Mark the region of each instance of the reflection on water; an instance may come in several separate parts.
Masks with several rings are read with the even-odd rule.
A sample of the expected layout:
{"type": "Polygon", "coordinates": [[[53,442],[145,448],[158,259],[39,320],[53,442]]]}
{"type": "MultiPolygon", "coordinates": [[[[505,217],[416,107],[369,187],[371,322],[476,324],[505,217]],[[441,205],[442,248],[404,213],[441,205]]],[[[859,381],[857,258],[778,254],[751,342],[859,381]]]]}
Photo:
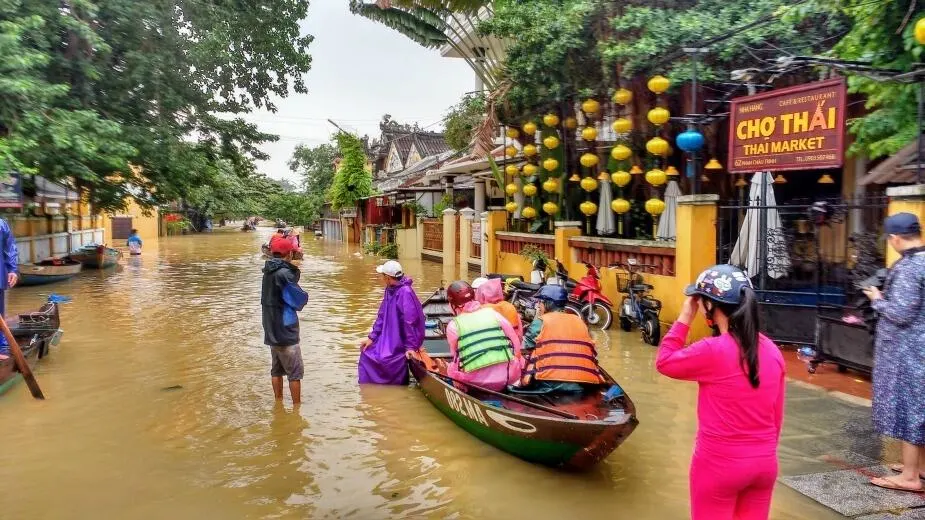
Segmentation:
{"type": "MultiPolygon", "coordinates": [[[[87,272],[62,285],[17,289],[10,295],[13,311],[37,307],[51,291],[74,297],[62,310],[64,340],[35,371],[49,400],[34,402],[22,384],[0,400],[5,448],[0,453],[0,479],[8,491],[0,495],[1,518],[428,518],[531,519],[591,517],[672,519],[687,517],[687,470],[694,430],[696,386],[667,380],[654,371],[654,349],[642,343],[636,333],[611,332],[598,337],[602,363],[636,401],[641,423],[633,435],[603,463],[586,473],[566,473],[526,463],[478,441],[446,419],[414,388],[356,385],[357,343],[366,335],[383,292],[372,269],[377,261],[343,245],[308,238],[301,282],[311,297],[301,317],[305,376],[302,407],[275,404],[270,387],[268,351],[262,344],[259,295],[262,262],[258,246],[268,232],[221,231],[211,235],[162,239],[159,248],[148,247],[141,257],[129,257],[117,272],[87,272]]],[[[824,519],[838,516],[783,487],[778,487],[773,518],[824,519]]],[[[404,263],[421,298],[451,276],[435,263],[404,263]]]]}

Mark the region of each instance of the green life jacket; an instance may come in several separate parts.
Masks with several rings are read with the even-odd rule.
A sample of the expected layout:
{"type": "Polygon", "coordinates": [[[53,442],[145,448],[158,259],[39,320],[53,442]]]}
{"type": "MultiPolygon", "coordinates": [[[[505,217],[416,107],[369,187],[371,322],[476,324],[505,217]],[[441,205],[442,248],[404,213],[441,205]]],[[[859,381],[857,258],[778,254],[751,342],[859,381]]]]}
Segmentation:
{"type": "Polygon", "coordinates": [[[487,308],[458,316],[454,319],[459,337],[457,353],[460,371],[471,372],[486,367],[508,362],[512,359],[511,345],[495,315],[495,311],[487,308]]]}

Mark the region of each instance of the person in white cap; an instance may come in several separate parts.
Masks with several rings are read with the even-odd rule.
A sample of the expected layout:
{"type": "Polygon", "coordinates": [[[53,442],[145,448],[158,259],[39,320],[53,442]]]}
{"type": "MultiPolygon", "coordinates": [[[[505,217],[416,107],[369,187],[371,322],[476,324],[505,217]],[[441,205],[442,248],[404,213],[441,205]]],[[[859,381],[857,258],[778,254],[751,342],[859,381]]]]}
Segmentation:
{"type": "Polygon", "coordinates": [[[412,287],[412,279],[404,275],[401,265],[397,261],[391,260],[375,268],[385,288],[384,297],[379,309],[377,318],[368,337],[360,343],[361,353],[358,366],[358,379],[360,384],[370,383],[403,385],[408,383],[408,371],[406,363],[406,353],[410,350],[419,350],[423,343],[425,331],[425,318],[421,303],[412,287]]]}

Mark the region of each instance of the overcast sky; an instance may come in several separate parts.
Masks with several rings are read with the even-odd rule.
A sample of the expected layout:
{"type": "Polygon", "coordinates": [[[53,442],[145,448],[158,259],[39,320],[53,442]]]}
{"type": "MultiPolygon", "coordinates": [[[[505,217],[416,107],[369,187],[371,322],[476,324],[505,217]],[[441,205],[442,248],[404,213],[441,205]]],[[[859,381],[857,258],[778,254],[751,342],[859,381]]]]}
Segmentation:
{"type": "Polygon", "coordinates": [[[422,127],[440,122],[449,107],[457,103],[463,94],[474,89],[474,74],[462,59],[442,58],[438,51],[422,48],[395,31],[349,12],[346,0],[311,0],[307,19],[302,24],[303,31],[315,37],[309,48],[313,63],[306,79],[309,94],[296,94],[276,102],[278,110],[275,114],[261,111],[246,115],[245,119],[258,124],[262,131],[279,135],[281,140],[263,146],[272,159],[257,164],[261,171],[271,177],[298,181],[296,175],[288,169],[287,163],[295,147],[301,143],[316,145],[327,141],[335,130],[326,120],[330,118],[348,130],[377,137],[380,117],[387,113],[400,122],[419,122],[422,127]]]}

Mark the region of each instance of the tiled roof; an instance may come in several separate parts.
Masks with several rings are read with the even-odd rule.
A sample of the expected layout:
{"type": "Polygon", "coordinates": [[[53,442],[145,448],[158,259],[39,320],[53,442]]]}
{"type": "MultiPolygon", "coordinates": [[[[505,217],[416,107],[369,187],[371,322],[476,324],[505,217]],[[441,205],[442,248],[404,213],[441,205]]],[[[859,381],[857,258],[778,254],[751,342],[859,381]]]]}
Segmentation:
{"type": "Polygon", "coordinates": [[[446,142],[442,133],[418,132],[396,136],[392,141],[395,146],[400,158],[403,164],[407,161],[409,153],[413,143],[422,158],[441,154],[450,150],[449,146],[446,142]]]}

